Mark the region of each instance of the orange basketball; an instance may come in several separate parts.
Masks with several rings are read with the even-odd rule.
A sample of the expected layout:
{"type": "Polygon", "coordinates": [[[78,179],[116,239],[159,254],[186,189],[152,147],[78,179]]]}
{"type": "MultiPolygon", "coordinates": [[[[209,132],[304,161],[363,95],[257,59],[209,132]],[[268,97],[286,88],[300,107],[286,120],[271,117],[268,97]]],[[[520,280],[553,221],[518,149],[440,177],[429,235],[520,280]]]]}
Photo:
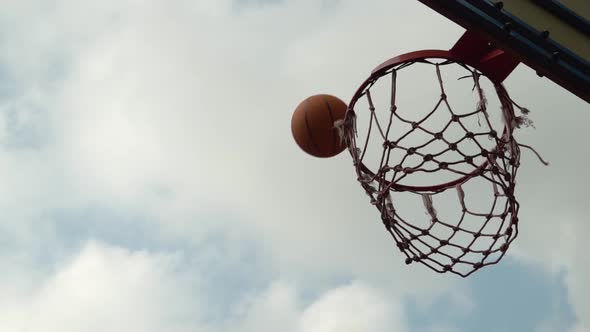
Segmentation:
{"type": "Polygon", "coordinates": [[[347,109],[347,105],[341,100],[334,96],[322,94],[309,97],[299,104],[292,117],[291,126],[293,137],[301,149],[310,154],[316,157],[326,158],[335,156],[343,151],[346,147],[345,143],[341,141],[337,130],[334,125],[336,120],[344,119],[347,109]]]}

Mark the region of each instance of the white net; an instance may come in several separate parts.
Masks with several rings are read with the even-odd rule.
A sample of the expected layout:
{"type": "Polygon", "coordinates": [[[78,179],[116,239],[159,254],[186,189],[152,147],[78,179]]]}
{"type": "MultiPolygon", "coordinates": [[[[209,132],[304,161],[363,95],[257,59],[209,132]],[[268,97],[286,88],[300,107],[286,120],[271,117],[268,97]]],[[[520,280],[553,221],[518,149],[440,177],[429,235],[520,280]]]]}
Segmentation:
{"type": "Polygon", "coordinates": [[[519,205],[514,195],[516,174],[520,163],[520,146],[513,137],[513,130],[522,125],[532,125],[525,115],[529,112],[513,102],[501,84],[492,82],[472,67],[446,59],[422,59],[396,64],[370,77],[361,87],[353,98],[345,119],[336,124],[352,156],[359,182],[381,214],[383,223],[406,258],[406,263],[420,262],[438,272],[452,272],[465,277],[482,267],[499,262],[518,233],[518,216],[519,205]],[[445,84],[445,79],[458,79],[454,84],[445,84]],[[404,77],[404,85],[398,84],[404,77]]]}

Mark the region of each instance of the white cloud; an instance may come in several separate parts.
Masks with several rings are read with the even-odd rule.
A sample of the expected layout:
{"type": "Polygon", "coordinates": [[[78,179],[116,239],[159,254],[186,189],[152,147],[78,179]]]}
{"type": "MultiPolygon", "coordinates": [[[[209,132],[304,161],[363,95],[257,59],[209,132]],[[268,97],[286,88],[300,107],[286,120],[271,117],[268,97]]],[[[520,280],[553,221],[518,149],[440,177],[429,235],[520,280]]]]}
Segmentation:
{"type": "Polygon", "coordinates": [[[24,281],[17,283],[6,274],[0,279],[3,296],[0,302],[0,326],[3,330],[84,331],[124,330],[159,331],[264,331],[324,332],[368,330],[373,331],[406,331],[406,323],[398,299],[390,297],[376,288],[358,282],[328,290],[320,294],[309,304],[303,305],[300,289],[294,284],[278,281],[272,282],[267,289],[254,293],[240,304],[228,306],[225,319],[216,322],[204,321],[204,308],[208,301],[200,292],[200,274],[208,267],[187,265],[186,257],[182,253],[166,254],[143,251],[133,251],[96,242],[89,242],[73,257],[63,260],[48,272],[26,277],[30,280],[37,279],[32,283],[24,281]]]}
{"type": "Polygon", "coordinates": [[[522,142],[536,147],[551,164],[547,168],[538,164],[534,156],[525,151],[523,164],[519,177],[521,212],[520,235],[511,253],[516,257],[544,265],[548,270],[556,272],[566,271],[565,279],[570,301],[581,326],[590,326],[590,309],[589,292],[585,284],[590,278],[590,265],[583,246],[590,231],[586,212],[588,175],[582,166],[588,163],[588,157],[584,152],[587,148],[583,135],[586,121],[590,121],[586,103],[547,80],[531,78],[532,72],[523,69],[517,72],[509,83],[514,95],[522,95],[521,100],[533,111],[532,116],[538,130],[527,130],[519,133],[522,142]]]}
{"type": "Polygon", "coordinates": [[[179,271],[178,257],[140,252],[134,252],[97,243],[88,243],[76,257],[60,266],[57,271],[44,281],[40,286],[30,287],[25,296],[2,298],[0,314],[0,324],[3,330],[86,331],[99,331],[110,330],[119,331],[131,329],[145,331],[203,331],[194,315],[200,311],[194,298],[198,294],[191,294],[193,280],[185,279],[186,275],[179,271]]]}
{"type": "MultiPolygon", "coordinates": [[[[348,18],[360,8],[352,2],[344,2],[333,12],[326,12],[314,2],[291,2],[236,16],[228,12],[215,12],[215,18],[198,6],[118,6],[114,11],[98,11],[102,23],[115,14],[118,24],[100,33],[90,33],[75,53],[52,112],[52,121],[57,137],[52,149],[72,184],[68,194],[79,200],[97,201],[107,205],[134,209],[161,219],[163,225],[185,237],[200,239],[213,225],[193,221],[194,212],[211,205],[232,210],[243,216],[241,227],[254,228],[280,270],[301,275],[343,274],[372,279],[388,286],[391,273],[406,275],[421,287],[396,287],[397,291],[428,294],[443,292],[449,278],[435,286],[427,282],[432,276],[427,270],[418,268],[407,270],[391,241],[382,229],[378,215],[354,181],[354,172],[345,156],[323,162],[307,159],[293,144],[288,127],[291,110],[302,96],[327,87],[339,94],[352,90],[377,61],[390,55],[388,43],[375,44],[375,28],[361,23],[368,19],[384,22],[370,13],[379,13],[388,17],[396,5],[373,2],[363,5],[362,15],[352,26],[348,18]],[[297,52],[317,55],[325,65],[318,67],[298,56],[297,52]],[[347,45],[344,35],[374,36],[360,41],[358,48],[347,45]],[[163,199],[157,194],[163,190],[170,193],[170,199],[163,199]],[[303,75],[310,66],[315,69],[317,75],[303,75]],[[300,24],[300,17],[307,14],[305,26],[300,24]],[[373,51],[361,52],[367,46],[373,51]],[[325,54],[319,51],[326,44],[325,54]]],[[[408,38],[401,32],[395,32],[393,37],[408,38]]]]}
{"type": "Polygon", "coordinates": [[[353,284],[348,286],[332,290],[323,296],[305,310],[301,320],[302,332],[333,332],[340,331],[344,332],[361,331],[407,331],[407,324],[404,319],[404,313],[400,306],[387,299],[380,291],[361,284],[353,284]]]}
{"type": "Polygon", "coordinates": [[[242,331],[272,331],[279,330],[287,332],[296,332],[300,316],[300,306],[296,286],[277,281],[271,284],[269,288],[260,293],[253,294],[251,298],[244,302],[236,312],[236,316],[227,329],[229,332],[238,329],[242,331]]]}
{"type": "Polygon", "coordinates": [[[306,306],[302,305],[296,286],[282,282],[275,282],[264,293],[260,294],[252,301],[248,301],[236,322],[232,325],[231,330],[252,331],[273,331],[279,329],[283,331],[303,332],[390,331],[407,331],[407,324],[397,298],[392,298],[374,288],[363,283],[357,282],[331,289],[321,294],[306,306]]]}
{"type": "MultiPolygon", "coordinates": [[[[13,1],[0,16],[4,30],[13,32],[3,43],[0,59],[11,71],[21,86],[41,90],[55,137],[39,152],[2,151],[0,205],[12,218],[1,223],[30,243],[55,235],[36,233],[40,216],[53,209],[97,205],[130,209],[158,218],[163,230],[181,239],[198,242],[213,228],[250,229],[270,256],[274,269],[298,282],[312,282],[331,276],[352,276],[383,288],[386,298],[370,287],[355,285],[330,292],[313,304],[302,309],[296,290],[283,285],[273,286],[254,308],[246,326],[275,326],[281,322],[301,323],[310,332],[329,330],[334,323],[329,316],[318,317],[318,309],[341,315],[355,309],[353,301],[366,301],[375,312],[364,312],[349,323],[377,330],[389,324],[382,312],[400,313],[394,301],[384,299],[408,293],[427,302],[456,282],[416,266],[407,267],[380,224],[379,216],[356,183],[348,155],[321,162],[305,157],[290,140],[289,123],[292,108],[305,96],[322,91],[336,94],[346,99],[376,64],[393,55],[421,48],[448,48],[462,31],[422,5],[408,5],[393,1],[342,1],[330,9],[313,0],[288,2],[232,14],[230,1],[150,1],[107,1],[91,4],[66,0],[45,7],[13,1]],[[240,216],[238,221],[197,221],[194,214],[205,209],[227,209],[240,216]],[[57,80],[46,77],[52,64],[43,59],[61,59],[65,76],[57,80]],[[264,320],[269,308],[281,308],[282,318],[275,323],[264,320]]],[[[528,101],[539,130],[522,134],[553,162],[552,169],[539,171],[530,157],[519,176],[523,209],[522,234],[514,253],[525,259],[533,259],[568,268],[568,287],[577,315],[585,325],[590,324],[590,304],[583,284],[589,277],[582,246],[584,234],[589,234],[580,206],[584,204],[586,176],[576,167],[587,164],[582,152],[568,157],[563,151],[577,141],[576,151],[585,151],[584,140],[573,134],[583,132],[582,105],[547,83],[538,83],[531,72],[521,71],[507,83],[519,101],[528,101]],[[542,196],[552,197],[558,194],[564,208],[551,214],[545,206],[558,206],[542,196]],[[545,245],[554,233],[560,235],[553,246],[545,245]],[[542,179],[563,179],[562,183],[543,184],[542,179]],[[555,116],[554,108],[569,112],[562,117],[555,116]],[[568,204],[564,194],[579,198],[568,204]]],[[[145,312],[148,325],[169,327],[150,304],[134,302],[135,295],[152,286],[171,296],[182,303],[186,299],[173,289],[155,287],[162,280],[174,279],[171,271],[154,269],[160,262],[169,267],[168,258],[139,255],[97,245],[90,247],[21,306],[47,307],[54,310],[37,317],[45,324],[66,329],[49,314],[68,322],[88,310],[102,311],[116,325],[115,310],[96,303],[113,301],[104,290],[116,283],[130,286],[124,304],[145,312]],[[80,298],[73,282],[77,275],[100,278],[88,280],[101,291],[80,298]],[[81,311],[60,312],[56,303],[65,294],[68,305],[81,311]],[[134,287],[134,275],[152,275],[134,287]]],[[[458,303],[470,309],[470,299],[457,298],[458,303]]]]}

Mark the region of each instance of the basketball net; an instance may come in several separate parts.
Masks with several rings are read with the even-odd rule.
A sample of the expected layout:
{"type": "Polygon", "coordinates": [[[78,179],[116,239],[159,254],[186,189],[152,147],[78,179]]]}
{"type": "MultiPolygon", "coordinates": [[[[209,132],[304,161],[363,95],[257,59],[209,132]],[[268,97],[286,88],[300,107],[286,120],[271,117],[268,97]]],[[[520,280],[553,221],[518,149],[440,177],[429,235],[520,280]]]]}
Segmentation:
{"type": "Polygon", "coordinates": [[[499,263],[518,234],[518,220],[519,204],[515,196],[515,181],[521,158],[521,147],[531,148],[518,143],[512,135],[516,128],[533,125],[526,115],[530,112],[512,101],[503,85],[492,82],[500,104],[503,127],[495,128],[490,120],[486,95],[481,84],[482,73],[468,65],[446,59],[422,59],[398,64],[368,79],[352,99],[345,119],[335,123],[352,157],[358,181],[380,213],[383,224],[405,257],[406,264],[421,263],[438,272],[451,272],[465,277],[484,266],[499,263]],[[402,114],[396,101],[398,72],[419,63],[431,65],[440,90],[439,98],[432,110],[420,119],[409,119],[402,114]],[[445,89],[440,67],[456,64],[466,70],[464,78],[472,81],[476,103],[468,113],[456,112],[445,89]],[[388,80],[391,88],[388,110],[377,109],[373,100],[372,89],[379,80],[388,80]],[[487,191],[489,206],[485,209],[473,207],[464,186],[474,181],[487,191]],[[409,199],[421,200],[427,222],[412,222],[411,213],[403,212],[403,203],[409,199]],[[437,196],[454,193],[456,203],[450,205],[460,212],[451,216],[438,213],[437,196]],[[452,175],[451,180],[441,184],[417,185],[411,182],[421,175],[443,174],[452,175]],[[447,117],[441,130],[433,130],[428,125],[428,119],[442,112],[447,117]],[[358,136],[358,112],[363,112],[368,121],[364,135],[358,136]],[[367,152],[370,147],[377,148],[379,156],[370,160],[367,152]],[[392,124],[405,124],[406,130],[394,132],[392,124]],[[410,136],[419,134],[423,138],[421,143],[411,142],[410,136]],[[476,148],[478,152],[467,151],[466,144],[476,148]],[[441,148],[435,151],[434,143],[441,148]],[[473,125],[475,117],[478,125],[473,125]]]}

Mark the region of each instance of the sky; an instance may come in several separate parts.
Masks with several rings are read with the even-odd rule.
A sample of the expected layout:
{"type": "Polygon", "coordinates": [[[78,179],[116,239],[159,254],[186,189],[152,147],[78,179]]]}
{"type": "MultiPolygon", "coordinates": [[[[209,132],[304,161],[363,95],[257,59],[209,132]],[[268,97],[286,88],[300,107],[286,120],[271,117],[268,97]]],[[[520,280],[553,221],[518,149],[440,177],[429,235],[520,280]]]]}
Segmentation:
{"type": "MultiPolygon", "coordinates": [[[[536,128],[521,129],[516,135],[520,142],[534,146],[551,164],[543,167],[532,153],[524,152],[518,179],[517,196],[521,204],[520,233],[504,260],[465,279],[450,274],[437,274],[420,265],[406,266],[357,181],[349,154],[318,160],[303,153],[294,143],[290,131],[290,116],[300,100],[317,93],[330,93],[347,101],[374,66],[395,55],[421,49],[448,49],[464,30],[416,1],[366,0],[176,0],[32,1],[0,0],[0,232],[0,331],[187,331],[200,332],[267,331],[308,332],[385,331],[408,332],[590,331],[590,262],[582,243],[590,233],[587,210],[590,179],[584,132],[590,120],[588,104],[522,65],[504,83],[514,99],[529,108],[536,128]]],[[[421,91],[409,89],[406,96],[419,99],[421,91]]]]}

